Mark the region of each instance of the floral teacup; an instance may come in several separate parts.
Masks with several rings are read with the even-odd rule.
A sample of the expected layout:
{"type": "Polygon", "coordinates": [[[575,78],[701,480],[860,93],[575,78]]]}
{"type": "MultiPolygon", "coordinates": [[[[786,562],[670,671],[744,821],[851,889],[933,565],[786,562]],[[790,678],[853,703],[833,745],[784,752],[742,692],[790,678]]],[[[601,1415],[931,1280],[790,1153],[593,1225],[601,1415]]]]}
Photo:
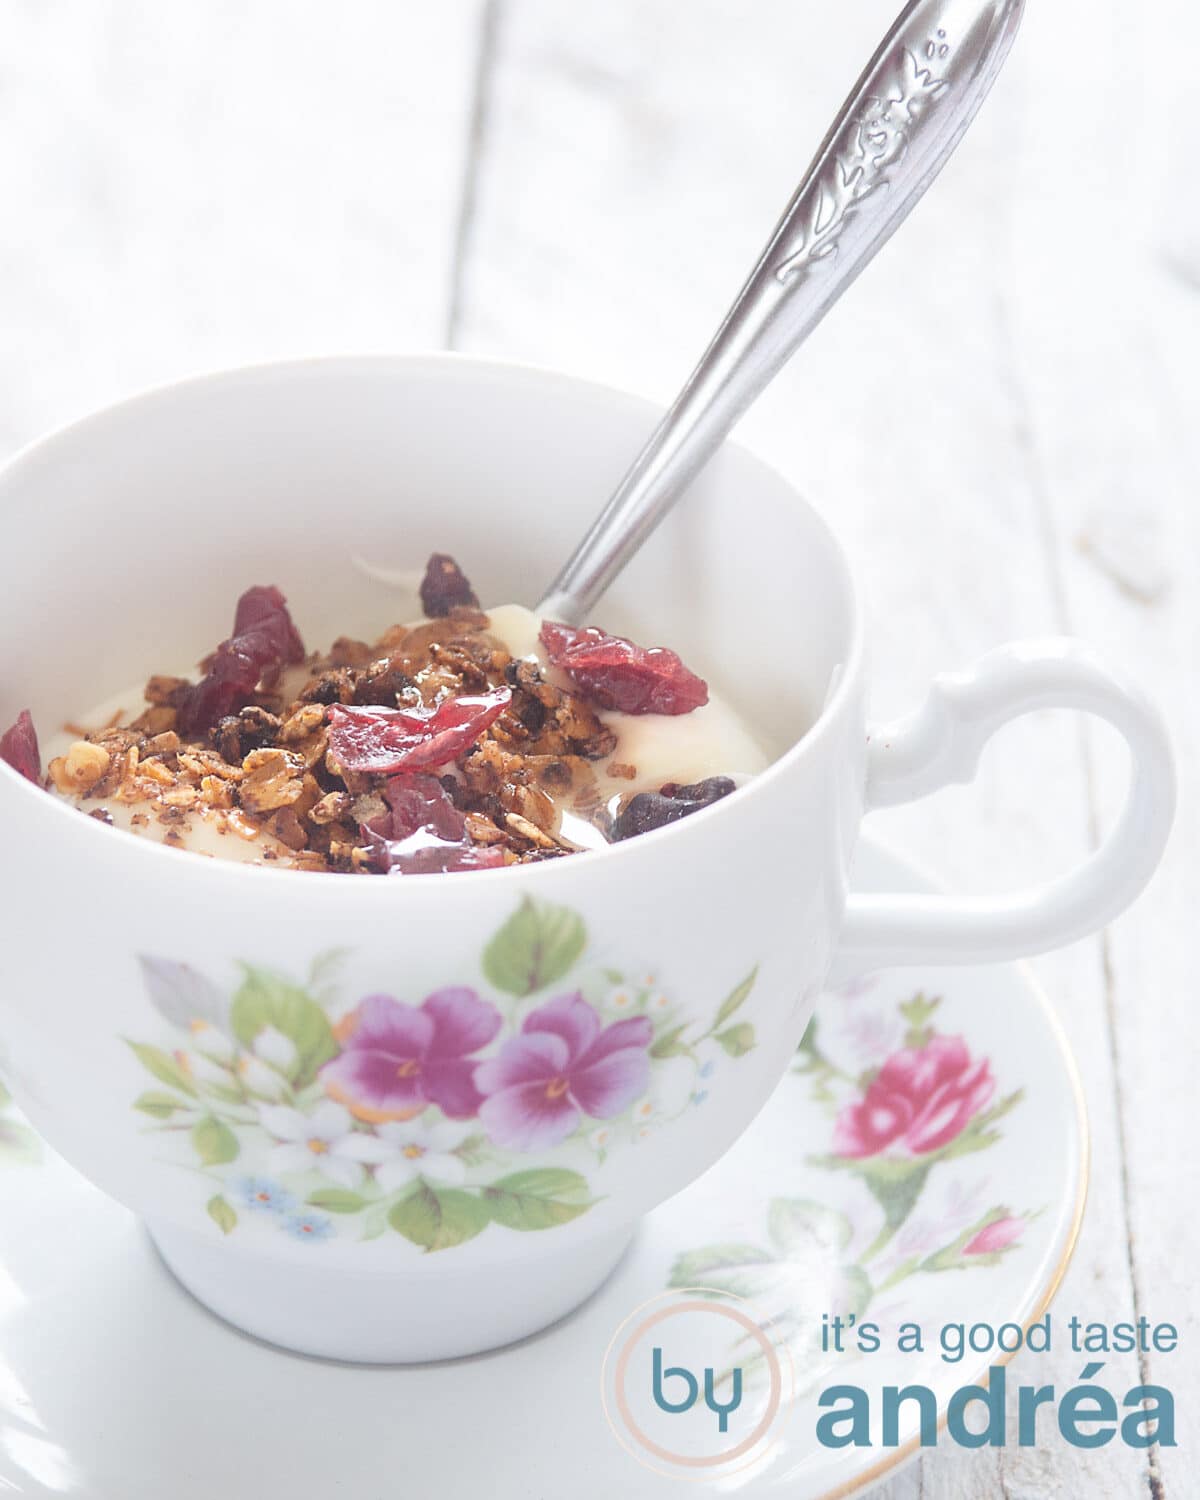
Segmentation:
{"type": "MultiPolygon", "coordinates": [[[[741,450],[727,448],[602,604],[603,625],[677,648],[717,682],[779,755],[770,769],[731,797],[668,828],[596,853],[509,869],[383,879],[275,871],[187,855],[100,825],[0,767],[0,807],[8,852],[2,1029],[8,1082],[38,1128],[80,1170],[143,1217],[169,1266],[202,1301],[249,1332],[306,1351],[360,1360],[416,1360],[477,1351],[530,1333],[578,1304],[611,1270],[640,1216],[715,1162],[759,1111],[796,1050],[826,976],[906,961],[997,960],[1048,948],[1091,931],[1130,902],[1156,865],[1173,815],[1171,756],[1155,713],[1075,645],[1058,640],[1004,648],[961,676],[942,678],[911,719],[867,734],[862,626],[844,556],[823,523],[778,476],[741,450]],[[1053,703],[1107,717],[1129,740],[1135,765],[1127,812],[1112,839],[1078,872],[1043,890],[982,904],[905,895],[846,898],[847,871],[864,811],[968,778],[984,740],[1011,717],[1053,703]]],[[[641,402],[552,374],[442,356],[300,363],[235,372],[155,391],[83,421],[23,453],[0,474],[7,537],[0,619],[10,658],[0,693],[0,721],[27,706],[48,725],[220,637],[231,599],[250,582],[281,585],[310,639],[374,632],[416,610],[381,578],[442,548],[455,552],[489,601],[536,597],[655,418],[641,402]]],[[[868,1117],[846,1123],[848,1149],[881,1127],[868,1117]]]]}

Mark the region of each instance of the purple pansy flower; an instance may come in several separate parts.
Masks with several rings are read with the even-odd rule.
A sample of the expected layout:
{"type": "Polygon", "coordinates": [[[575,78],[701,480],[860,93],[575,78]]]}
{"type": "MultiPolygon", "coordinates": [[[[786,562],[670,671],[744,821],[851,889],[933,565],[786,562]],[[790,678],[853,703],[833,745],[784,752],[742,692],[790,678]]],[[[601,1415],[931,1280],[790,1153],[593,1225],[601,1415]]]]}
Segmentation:
{"type": "Polygon", "coordinates": [[[473,1117],[482,1098],[472,1079],[476,1063],[470,1056],[492,1040],[502,1024],[499,1012],[468,988],[443,988],[427,997],[418,1008],[385,995],[368,996],[334,1028],[344,1050],[319,1071],[324,1089],[360,1119],[371,1122],[411,1119],[433,1103],[452,1119],[473,1117]]]}
{"type": "Polygon", "coordinates": [[[598,1013],[579,993],[559,997],[533,1011],[524,1021],[521,1035],[505,1042],[496,1056],[476,1066],[474,1084],[486,1096],[478,1112],[494,1144],[524,1151],[555,1146],[571,1134],[583,1114],[600,1120],[615,1117],[644,1092],[651,1076],[647,1049],[654,1035],[650,1021],[643,1016],[622,1020],[602,1029],[598,1013]]]}

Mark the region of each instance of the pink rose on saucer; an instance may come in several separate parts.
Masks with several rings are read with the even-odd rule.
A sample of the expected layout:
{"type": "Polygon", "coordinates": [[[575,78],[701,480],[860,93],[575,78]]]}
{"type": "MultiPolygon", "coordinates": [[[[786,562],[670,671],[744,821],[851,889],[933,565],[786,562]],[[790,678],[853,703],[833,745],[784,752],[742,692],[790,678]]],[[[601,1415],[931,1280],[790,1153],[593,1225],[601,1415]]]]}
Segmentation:
{"type": "Polygon", "coordinates": [[[603,1028],[597,1011],[579,994],[562,995],[533,1011],[524,1021],[520,1035],[505,1042],[495,1056],[476,1066],[474,1083],[485,1097],[478,1114],[494,1144],[522,1151],[557,1146],[574,1130],[583,1115],[602,1120],[617,1116],[646,1090],[651,1073],[647,1050],[654,1035],[650,1020],[642,1016],[622,1020],[603,1028]]]}
{"type": "Polygon", "coordinates": [[[471,1056],[494,1038],[502,1025],[499,1011],[466,987],[451,987],[434,992],[416,1007],[382,994],[367,997],[334,1028],[343,1052],[320,1069],[319,1079],[327,1092],[363,1121],[378,1122],[412,1119],[433,1103],[451,1120],[474,1116],[482,1098],[473,1081],[477,1060],[471,1056]]]}
{"type": "Polygon", "coordinates": [[[850,1158],[869,1158],[897,1143],[914,1155],[932,1152],[952,1142],[991,1099],[995,1086],[987,1059],[972,1062],[963,1038],[935,1036],[921,1048],[904,1048],[890,1055],[860,1100],[845,1107],[835,1122],[833,1148],[837,1155],[850,1158]]]}

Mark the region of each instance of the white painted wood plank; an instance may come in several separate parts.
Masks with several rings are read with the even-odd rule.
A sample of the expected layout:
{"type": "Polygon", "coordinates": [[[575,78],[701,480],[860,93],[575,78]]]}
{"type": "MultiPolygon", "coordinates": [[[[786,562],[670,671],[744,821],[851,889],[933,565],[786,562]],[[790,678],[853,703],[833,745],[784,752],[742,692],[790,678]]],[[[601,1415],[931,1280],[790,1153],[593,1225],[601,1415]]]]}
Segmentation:
{"type": "MultiPolygon", "coordinates": [[[[1031,87],[1042,104],[1038,129],[1025,144],[1028,219],[1038,234],[1013,236],[1014,334],[1030,399],[1033,440],[1061,554],[1066,606],[1072,625],[1142,682],[1169,715],[1181,771],[1180,817],[1164,868],[1142,901],[1110,934],[1107,965],[1124,1133],[1133,1261],[1140,1304],[1149,1317],[1179,1325],[1181,1352],[1147,1359],[1147,1373],[1174,1390],[1179,1413],[1178,1447],[1158,1454],[1155,1493],[1173,1499],[1195,1493],[1200,1423],[1200,1293],[1189,1269],[1200,1177],[1191,1144],[1195,1118],[1194,1063],[1200,1044],[1191,941],[1200,892],[1200,718],[1196,693],[1200,672],[1200,449],[1194,416],[1200,391],[1194,355],[1200,335],[1200,254],[1193,154],[1182,126],[1195,108],[1195,90],[1185,62],[1200,48],[1200,20],[1194,7],[1177,2],[1146,29],[1137,16],[1115,8],[1110,25],[1077,28],[1062,13],[1046,17],[1047,48],[1031,61],[1031,87]],[[1066,47],[1095,99],[1120,99],[1120,109],[1078,111],[1056,92],[1054,58],[1066,47]],[[1078,164],[1070,173],[1049,172],[1039,142],[1054,140],[1056,160],[1078,164]],[[1063,252],[1073,235],[1077,254],[1063,252]]],[[[1125,787],[1124,756],[1110,735],[1095,735],[1093,749],[1099,819],[1109,821],[1125,787]]]]}
{"type": "Polygon", "coordinates": [[[0,72],[0,327],[0,453],[63,420],[150,383],[231,363],[323,352],[390,350],[441,343],[449,297],[481,0],[346,0],[335,7],[280,0],[57,0],[4,0],[0,72]]]}
{"type": "MultiPolygon", "coordinates": [[[[1189,1322],[1194,1353],[1196,1305],[1156,1306],[1179,1276],[1182,1112],[1195,1045],[1182,939],[1196,904],[1196,574],[1194,398],[1199,227],[1185,207],[1164,218],[1163,187],[1192,168],[1165,32],[1185,60],[1200,39],[1182,1],[1151,30],[1135,15],[1073,3],[1032,9],[1009,75],[942,185],[747,426],[746,436],[816,497],[857,557],[875,626],[879,711],[903,709],[928,677],[1007,636],[1072,624],[1134,665],[1175,708],[1190,790],[1168,874],[1113,935],[1111,962],[1140,1289],[1147,1311],[1189,1322]],[[1150,606],[1136,604],[1073,545],[1115,514],[1117,574],[1139,550],[1172,587],[1150,606]]],[[[8,225],[0,252],[0,450],[111,396],[193,368],[321,348],[387,348],[438,341],[447,308],[477,0],[354,0],[299,27],[283,2],[127,5],[7,0],[0,74],[0,180],[8,225]]],[[[667,398],[720,314],[894,0],[865,0],[848,16],[815,0],[759,0],[751,15],[731,0],[611,0],[602,8],[507,0],[461,326],[463,344],[566,366],[667,398]]],[[[1074,728],[1051,717],[1014,728],[985,764],[981,786],[891,818],[889,831],[958,884],[993,888],[1082,852],[1089,813],[1074,728]]],[[[1100,946],[1084,945],[1037,966],[1070,1030],[1087,1081],[1098,1165],[1083,1243],[1058,1305],[1116,1318],[1132,1309],[1100,946]]],[[[1031,1455],[941,1454],[879,1492],[894,1500],[1145,1493],[1143,1467],[1117,1449],[1091,1455],[1051,1450],[1031,1455]]],[[[1165,1494],[1189,1494],[1188,1449],[1162,1456],[1165,1494]]],[[[1194,1358],[1160,1371],[1197,1411],[1194,1358]]],[[[1100,804],[1114,802],[1116,764],[1096,738],[1100,804]]],[[[1106,1369],[1115,1390],[1135,1377],[1127,1360],[1106,1369]]],[[[1079,1364],[1056,1360],[1052,1376],[1067,1385],[1079,1364]]]]}
{"type": "MultiPolygon", "coordinates": [[[[464,346],[544,361],[669,398],[727,303],[867,50],[891,15],[890,0],[834,12],[812,0],[741,7],[709,0],[687,6],[629,0],[566,15],[549,0],[510,0],[502,26],[461,328],[464,346]]],[[[1006,308],[1007,246],[1026,209],[1008,129],[1015,119],[1035,122],[1030,65],[1018,51],[1011,73],[942,184],[750,419],[742,434],[801,484],[828,514],[858,562],[875,628],[879,709],[890,714],[908,705],[934,669],[953,666],[1008,637],[1063,628],[1028,410],[1006,308]]],[[[1049,715],[1012,728],[985,762],[979,785],[889,818],[889,832],[957,885],[984,890],[1069,864],[1088,847],[1087,794],[1077,726],[1049,715]]],[[[1115,1319],[1132,1311],[1101,949],[1093,942],[1036,965],[1069,1029],[1086,1080],[1098,1166],[1080,1252],[1057,1305],[1115,1319]]],[[[1145,1489],[1145,1463],[1123,1450],[1089,1455],[1052,1445],[1035,1454],[939,1454],[880,1494],[982,1498],[1080,1493],[1118,1497],[1145,1489]]],[[[1059,1356],[1013,1373],[1073,1383],[1080,1361],[1059,1356]]],[[[1109,1362],[1114,1389],[1136,1380],[1136,1363],[1109,1362]]],[[[1034,14],[1023,49],[1042,45],[1034,14]]]]}

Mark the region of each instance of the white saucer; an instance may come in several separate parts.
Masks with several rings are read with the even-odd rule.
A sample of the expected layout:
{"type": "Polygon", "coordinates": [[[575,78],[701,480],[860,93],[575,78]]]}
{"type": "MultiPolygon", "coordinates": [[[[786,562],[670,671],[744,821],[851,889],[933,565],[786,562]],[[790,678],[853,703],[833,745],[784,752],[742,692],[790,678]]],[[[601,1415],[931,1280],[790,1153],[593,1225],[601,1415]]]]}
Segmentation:
{"type": "MultiPolygon", "coordinates": [[[[985,1353],[947,1365],[934,1347],[923,1355],[822,1356],[812,1348],[813,1317],[834,1305],[851,1306],[889,1332],[908,1319],[935,1330],[946,1321],[1025,1323],[1042,1313],[1074,1248],[1086,1183],[1087,1137],[1075,1068],[1047,1003],[1020,969],[894,971],[820,1002],[814,1040],[743,1140],[714,1169],[650,1217],[608,1283],[576,1314],[526,1342],[476,1359],[400,1368],[357,1368],[290,1356],[238,1334],[194,1303],[163,1268],[135,1217],[100,1194],[37,1141],[8,1105],[0,1117],[0,1492],[97,1500],[298,1500],[343,1494],[365,1500],[408,1494],[504,1500],[547,1492],[582,1500],[655,1500],[681,1489],[622,1448],[600,1401],[604,1351],[633,1310],[672,1287],[699,1284],[746,1297],[769,1316],[794,1365],[796,1396],[779,1415],[770,1452],[736,1480],[738,1494],[806,1500],[856,1493],[913,1453],[915,1411],[896,1448],[821,1448],[813,1436],[822,1386],[846,1379],[871,1391],[890,1383],[927,1383],[943,1403],[995,1360],[985,1353]],[[871,1072],[929,1029],[963,1044],[939,1043],[947,1083],[935,1118],[904,1090],[912,1055],[885,1074],[868,1111],[853,1113],[871,1072]],[[872,1193],[870,1161],[910,1161],[931,1166],[893,1238],[880,1246],[886,1191],[872,1193]]],[[[899,859],[867,846],[858,857],[859,887],[928,888],[899,859]]],[[[892,1191],[894,1216],[907,1205],[892,1191]]]]}

